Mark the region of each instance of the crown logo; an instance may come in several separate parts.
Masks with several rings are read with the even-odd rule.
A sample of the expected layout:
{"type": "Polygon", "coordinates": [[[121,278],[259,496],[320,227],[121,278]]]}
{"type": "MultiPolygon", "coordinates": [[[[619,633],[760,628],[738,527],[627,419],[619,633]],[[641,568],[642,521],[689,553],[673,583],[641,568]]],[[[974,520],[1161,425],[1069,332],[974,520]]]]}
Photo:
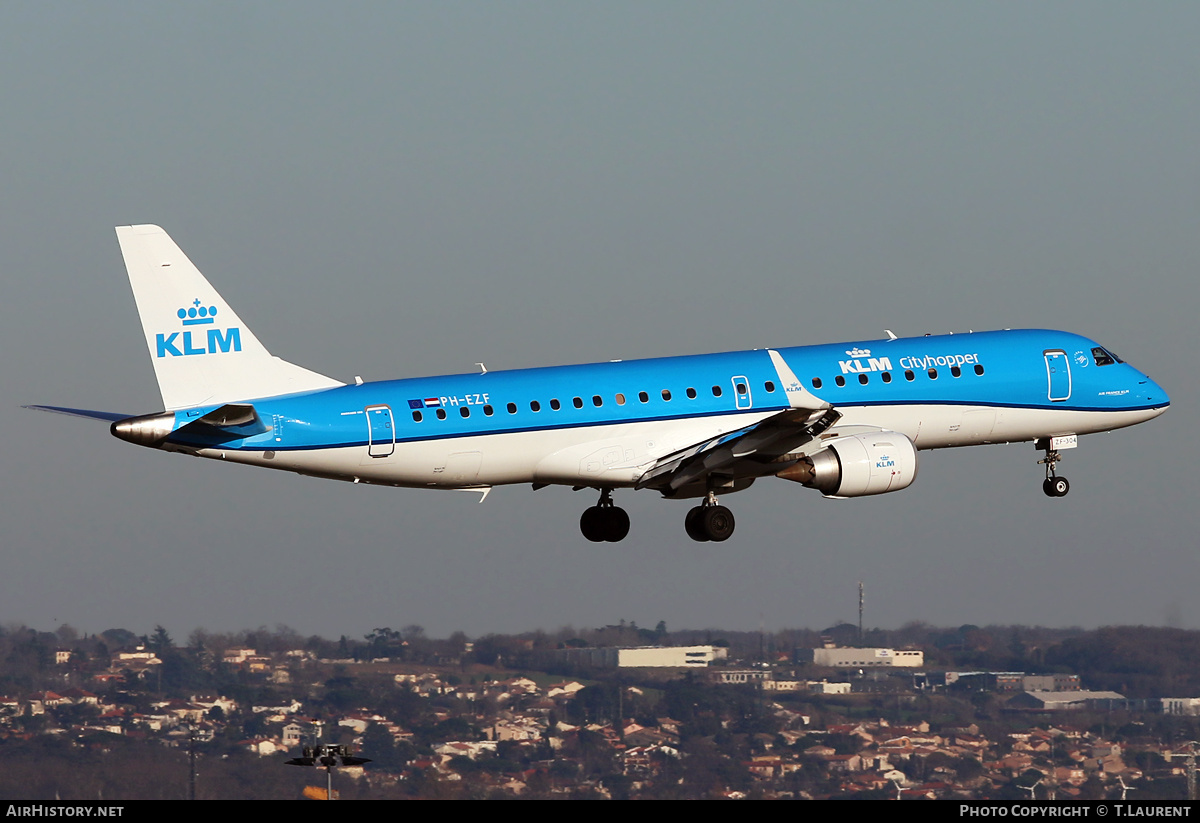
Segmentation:
{"type": "Polygon", "coordinates": [[[191,308],[179,308],[176,315],[183,321],[183,326],[214,324],[217,312],[217,308],[213,306],[206,307],[202,305],[200,300],[196,297],[191,308]]]}
{"type": "Polygon", "coordinates": [[[846,351],[847,355],[854,358],[861,357],[869,357],[872,352],[868,349],[861,349],[857,347],[846,351]]]}

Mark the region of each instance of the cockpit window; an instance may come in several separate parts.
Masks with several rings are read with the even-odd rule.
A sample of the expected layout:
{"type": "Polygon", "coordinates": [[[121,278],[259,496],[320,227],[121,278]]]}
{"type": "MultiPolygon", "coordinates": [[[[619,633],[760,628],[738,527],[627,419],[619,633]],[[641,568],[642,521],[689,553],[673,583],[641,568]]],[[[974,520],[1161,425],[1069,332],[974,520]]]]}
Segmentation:
{"type": "Polygon", "coordinates": [[[1123,361],[1101,347],[1096,347],[1091,350],[1093,358],[1097,366],[1104,366],[1123,361]]]}

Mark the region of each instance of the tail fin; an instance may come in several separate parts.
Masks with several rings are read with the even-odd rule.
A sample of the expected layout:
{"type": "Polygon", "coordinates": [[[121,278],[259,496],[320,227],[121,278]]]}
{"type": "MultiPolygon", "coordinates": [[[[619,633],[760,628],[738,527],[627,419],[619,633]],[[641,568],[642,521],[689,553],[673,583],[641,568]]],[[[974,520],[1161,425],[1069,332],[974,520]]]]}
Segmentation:
{"type": "Polygon", "coordinates": [[[153,225],[119,226],[116,230],[164,404],[166,410],[209,404],[233,402],[340,386],[345,384],[272,356],[161,227],[153,225]]]}

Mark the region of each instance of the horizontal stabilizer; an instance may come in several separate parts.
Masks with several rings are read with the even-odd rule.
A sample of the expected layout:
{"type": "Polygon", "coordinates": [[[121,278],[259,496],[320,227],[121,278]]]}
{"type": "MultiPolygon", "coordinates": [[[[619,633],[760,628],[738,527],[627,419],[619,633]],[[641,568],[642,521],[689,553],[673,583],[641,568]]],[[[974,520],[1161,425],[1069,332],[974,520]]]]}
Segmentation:
{"type": "Polygon", "coordinates": [[[198,435],[207,438],[215,437],[221,441],[244,438],[264,433],[271,429],[262,420],[252,404],[226,404],[176,429],[171,436],[178,440],[184,440],[198,435]]]}
{"type": "Polygon", "coordinates": [[[205,415],[194,422],[203,423],[211,426],[223,428],[229,428],[245,426],[255,423],[262,423],[253,405],[249,404],[227,404],[205,415]]]}
{"type": "Polygon", "coordinates": [[[200,448],[217,445],[243,439],[267,432],[271,429],[262,420],[253,406],[249,404],[228,404],[176,427],[180,413],[168,412],[133,417],[116,421],[111,428],[112,434],[120,439],[140,445],[159,448],[166,442],[200,448]]]}
{"type": "Polygon", "coordinates": [[[80,409],[40,405],[25,405],[24,408],[61,414],[71,416],[103,420],[113,422],[128,418],[129,414],[80,409]]]}

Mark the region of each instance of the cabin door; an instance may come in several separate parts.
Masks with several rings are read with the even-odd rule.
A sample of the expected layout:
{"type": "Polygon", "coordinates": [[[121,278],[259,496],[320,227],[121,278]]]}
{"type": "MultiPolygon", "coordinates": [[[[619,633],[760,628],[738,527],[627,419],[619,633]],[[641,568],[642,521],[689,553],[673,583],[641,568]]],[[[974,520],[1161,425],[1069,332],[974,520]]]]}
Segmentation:
{"type": "Polygon", "coordinates": [[[1048,400],[1057,402],[1064,401],[1070,398],[1071,392],[1071,378],[1068,358],[1064,350],[1046,350],[1044,354],[1048,378],[1048,400]]]}
{"type": "Polygon", "coordinates": [[[392,410],[386,404],[377,406],[370,406],[365,409],[368,425],[368,453],[370,457],[385,457],[390,455],[394,452],[395,444],[395,434],[392,410]]]}

